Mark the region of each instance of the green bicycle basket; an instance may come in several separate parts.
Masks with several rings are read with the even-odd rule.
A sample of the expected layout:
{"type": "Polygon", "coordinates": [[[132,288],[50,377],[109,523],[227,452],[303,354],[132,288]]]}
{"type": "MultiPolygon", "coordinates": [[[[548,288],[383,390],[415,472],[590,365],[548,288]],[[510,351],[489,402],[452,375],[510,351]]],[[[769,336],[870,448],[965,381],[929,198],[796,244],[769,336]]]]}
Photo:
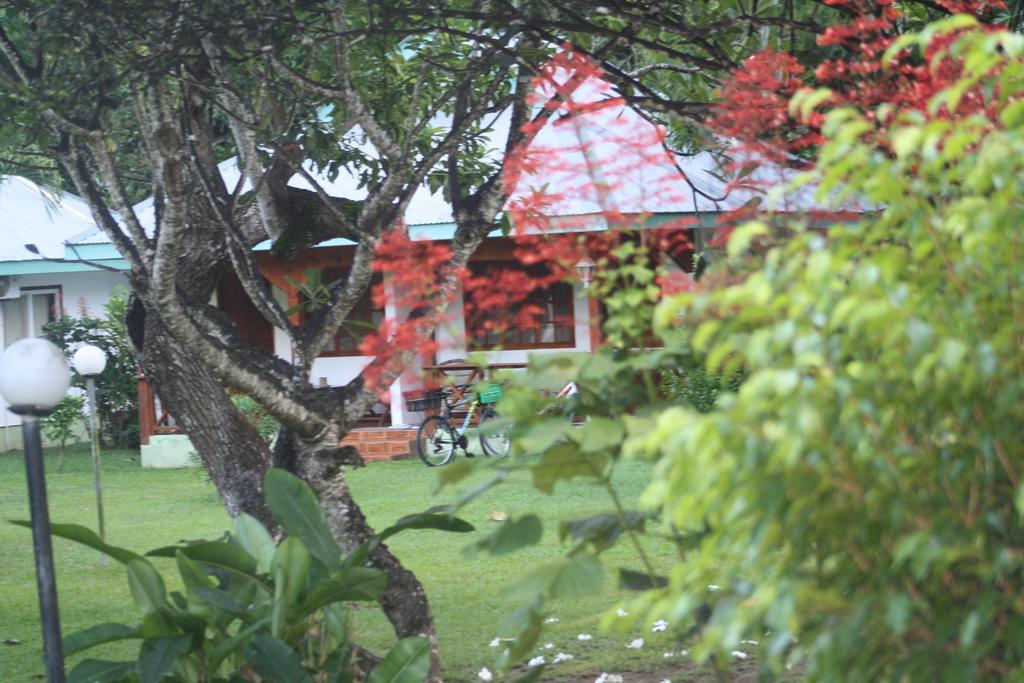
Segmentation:
{"type": "Polygon", "coordinates": [[[493,404],[498,402],[502,395],[502,385],[493,383],[487,385],[479,394],[481,403],[486,404],[493,404]]]}

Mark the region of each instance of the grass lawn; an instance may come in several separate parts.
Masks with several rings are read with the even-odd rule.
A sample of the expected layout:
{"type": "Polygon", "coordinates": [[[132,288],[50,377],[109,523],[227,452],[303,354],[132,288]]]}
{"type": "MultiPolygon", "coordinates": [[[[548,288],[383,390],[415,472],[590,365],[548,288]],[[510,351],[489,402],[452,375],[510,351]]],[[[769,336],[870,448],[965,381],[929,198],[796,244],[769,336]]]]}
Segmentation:
{"type": "MultiPolygon", "coordinates": [[[[425,584],[440,634],[443,660],[449,680],[474,680],[482,665],[492,668],[499,651],[488,644],[501,633],[501,617],[517,606],[501,599],[501,588],[526,571],[563,553],[554,521],[604,511],[608,503],[598,490],[584,483],[563,485],[550,497],[533,490],[526,472],[515,472],[508,482],[473,501],[461,515],[478,528],[468,535],[430,531],[408,531],[392,539],[389,546],[425,584]],[[533,512],[550,521],[540,545],[496,559],[482,553],[467,560],[462,549],[497,526],[488,517],[493,510],[515,515],[533,512]]],[[[104,452],[104,485],[108,541],[140,552],[185,539],[218,537],[230,524],[213,487],[200,469],[141,470],[135,452],[104,452]]],[[[550,660],[559,652],[573,655],[575,659],[549,667],[544,679],[593,680],[593,672],[651,671],[679,661],[683,644],[673,641],[670,632],[654,633],[643,623],[627,634],[603,633],[598,622],[619,600],[629,596],[616,592],[610,570],[603,594],[553,605],[548,612],[559,620],[545,628],[538,653],[550,660]],[[626,648],[626,644],[639,637],[646,639],[643,648],[626,648]],[[591,634],[592,640],[578,640],[578,634],[591,634]]],[[[0,641],[21,643],[0,645],[0,681],[33,681],[43,670],[30,530],[4,523],[0,524],[1,592],[0,641]]],[[[104,621],[138,622],[122,567],[115,562],[101,567],[97,553],[61,539],[54,539],[58,592],[64,634],[104,621]]],[[[349,473],[352,488],[372,525],[380,529],[402,516],[450,500],[454,493],[448,489],[435,497],[436,473],[415,460],[375,464],[349,473]]],[[[63,472],[56,472],[56,455],[46,457],[51,520],[96,526],[91,467],[86,449],[71,449],[63,472]]],[[[23,461],[18,453],[0,454],[0,520],[28,518],[23,461]]],[[[356,621],[356,641],[374,648],[384,647],[393,636],[377,608],[362,608],[356,621]]],[[[640,494],[648,474],[647,465],[627,462],[619,471],[623,500],[632,501],[640,494]]],[[[639,565],[624,543],[605,557],[608,568],[639,565]]],[[[137,645],[112,645],[89,656],[105,658],[134,658],[137,645]]],[[[699,671],[686,667],[673,672],[672,681],[705,679],[699,671]]],[[[177,589],[171,561],[160,561],[170,589],[177,589]]],[[[626,681],[661,680],[661,674],[624,674],[626,681]]],[[[672,559],[654,548],[655,561],[666,569],[672,559]]]]}

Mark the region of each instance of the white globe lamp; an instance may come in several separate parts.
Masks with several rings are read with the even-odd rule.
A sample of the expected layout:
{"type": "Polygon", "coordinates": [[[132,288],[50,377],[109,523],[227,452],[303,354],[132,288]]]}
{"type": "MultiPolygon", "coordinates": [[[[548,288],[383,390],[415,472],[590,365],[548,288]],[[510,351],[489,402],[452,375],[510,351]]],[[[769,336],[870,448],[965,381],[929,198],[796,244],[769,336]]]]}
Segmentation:
{"type": "Polygon", "coordinates": [[[105,368],[107,363],[107,359],[105,354],[99,347],[92,345],[86,345],[79,348],[74,354],[72,358],[72,364],[74,368],[79,374],[87,377],[101,374],[105,368]]]}
{"type": "Polygon", "coordinates": [[[43,339],[30,338],[18,341],[7,348],[0,357],[0,392],[10,407],[11,412],[21,415],[41,417],[49,414],[66,394],[70,384],[70,371],[63,352],[53,344],[43,339]]]}

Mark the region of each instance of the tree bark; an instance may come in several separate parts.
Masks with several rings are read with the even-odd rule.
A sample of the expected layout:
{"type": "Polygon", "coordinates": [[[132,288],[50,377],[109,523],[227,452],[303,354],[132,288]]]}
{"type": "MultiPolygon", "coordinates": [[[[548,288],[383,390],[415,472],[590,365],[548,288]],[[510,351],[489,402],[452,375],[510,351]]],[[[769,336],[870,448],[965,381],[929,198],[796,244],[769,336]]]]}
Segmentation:
{"type": "MultiPolygon", "coordinates": [[[[344,554],[349,554],[375,534],[351,494],[342,465],[362,461],[351,447],[338,446],[343,435],[340,431],[330,430],[313,441],[304,440],[283,429],[276,445],[274,455],[275,466],[288,469],[308,483],[321,502],[329,525],[344,554]]],[[[371,553],[368,564],[384,572],[388,578],[388,587],[379,602],[399,638],[424,635],[430,641],[432,652],[432,669],[429,681],[440,681],[438,644],[431,611],[425,590],[414,574],[404,567],[383,542],[371,553]]]]}
{"type": "Polygon", "coordinates": [[[256,518],[270,530],[276,529],[276,524],[267,508],[263,492],[263,479],[271,461],[270,449],[251,424],[240,414],[224,390],[223,384],[202,364],[185,351],[164,326],[159,316],[135,297],[128,315],[127,326],[138,359],[156,392],[188,436],[201,458],[222,499],[228,513],[233,518],[244,512],[256,518]]]}
{"type": "MultiPolygon", "coordinates": [[[[274,466],[289,470],[308,483],[320,501],[332,531],[344,554],[348,555],[375,533],[352,497],[342,465],[362,465],[362,458],[350,447],[338,446],[347,431],[339,424],[317,435],[316,440],[306,441],[282,427],[273,454],[251,424],[237,410],[218,379],[181,347],[156,314],[136,298],[128,314],[127,327],[139,360],[154,387],[195,446],[231,517],[244,512],[253,516],[273,532],[278,528],[265,502],[263,483],[267,467],[274,466]]],[[[440,681],[437,639],[425,590],[413,573],[405,568],[383,543],[372,552],[368,564],[385,572],[389,584],[379,603],[398,637],[424,636],[429,639],[433,651],[431,681],[440,681]]]]}

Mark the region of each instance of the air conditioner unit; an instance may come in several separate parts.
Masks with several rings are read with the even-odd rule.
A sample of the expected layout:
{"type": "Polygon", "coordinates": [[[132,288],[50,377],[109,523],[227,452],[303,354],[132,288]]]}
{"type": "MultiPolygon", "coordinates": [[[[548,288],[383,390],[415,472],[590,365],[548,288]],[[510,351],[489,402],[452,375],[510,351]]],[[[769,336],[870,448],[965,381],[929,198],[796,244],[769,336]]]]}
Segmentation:
{"type": "Polygon", "coordinates": [[[0,276],[0,300],[5,299],[14,299],[20,297],[20,288],[12,276],[0,276]]]}

